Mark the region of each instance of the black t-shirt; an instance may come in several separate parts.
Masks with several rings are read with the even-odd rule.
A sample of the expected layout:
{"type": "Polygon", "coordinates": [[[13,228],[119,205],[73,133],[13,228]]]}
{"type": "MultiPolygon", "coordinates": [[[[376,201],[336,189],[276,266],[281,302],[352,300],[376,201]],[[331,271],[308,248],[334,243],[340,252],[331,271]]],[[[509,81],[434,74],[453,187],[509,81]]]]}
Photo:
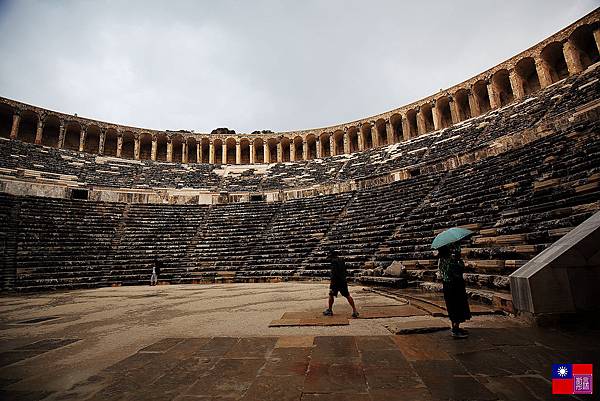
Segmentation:
{"type": "Polygon", "coordinates": [[[331,279],[332,283],[341,284],[346,284],[346,277],[347,273],[345,263],[344,261],[338,258],[330,258],[331,268],[331,279]]]}

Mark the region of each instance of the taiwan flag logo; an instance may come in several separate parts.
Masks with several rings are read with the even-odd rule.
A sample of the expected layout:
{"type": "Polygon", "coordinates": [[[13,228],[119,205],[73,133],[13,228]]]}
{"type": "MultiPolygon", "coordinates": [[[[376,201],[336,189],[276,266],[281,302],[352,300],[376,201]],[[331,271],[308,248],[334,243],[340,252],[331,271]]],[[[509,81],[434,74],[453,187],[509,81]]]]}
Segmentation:
{"type": "Polygon", "coordinates": [[[593,388],[593,368],[592,364],[552,364],[552,394],[592,394],[593,388]]]}

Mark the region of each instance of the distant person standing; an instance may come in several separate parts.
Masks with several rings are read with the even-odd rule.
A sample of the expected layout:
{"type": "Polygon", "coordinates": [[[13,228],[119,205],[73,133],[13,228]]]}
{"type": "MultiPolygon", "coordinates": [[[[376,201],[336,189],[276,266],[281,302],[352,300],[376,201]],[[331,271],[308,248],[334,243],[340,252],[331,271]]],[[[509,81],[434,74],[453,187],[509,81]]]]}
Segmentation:
{"type": "Polygon", "coordinates": [[[162,261],[155,259],[153,265],[152,273],[150,283],[151,286],[157,285],[159,276],[163,265],[162,261]]]}
{"type": "Polygon", "coordinates": [[[439,258],[438,267],[443,284],[443,291],[447,312],[452,325],[451,335],[456,338],[465,338],[469,335],[467,331],[459,327],[461,323],[471,318],[471,314],[467,297],[465,283],[463,276],[464,268],[464,263],[460,257],[460,246],[457,242],[439,248],[438,251],[439,258]]]}
{"type": "Polygon", "coordinates": [[[336,251],[330,250],[327,259],[331,266],[331,277],[329,294],[328,307],[323,313],[326,316],[332,316],[333,314],[332,309],[334,301],[334,297],[337,297],[338,292],[346,298],[353,310],[352,317],[357,318],[359,314],[355,306],[353,298],[350,296],[347,281],[347,273],[345,263],[342,259],[340,259],[336,251]]]}

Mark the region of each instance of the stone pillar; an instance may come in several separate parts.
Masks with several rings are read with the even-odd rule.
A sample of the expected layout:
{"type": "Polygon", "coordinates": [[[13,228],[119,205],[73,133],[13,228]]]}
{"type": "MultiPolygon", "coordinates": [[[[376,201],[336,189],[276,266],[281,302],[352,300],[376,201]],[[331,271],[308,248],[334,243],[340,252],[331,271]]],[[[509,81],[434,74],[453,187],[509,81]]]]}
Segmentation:
{"type": "Polygon", "coordinates": [[[173,144],[170,137],[167,140],[167,162],[172,162],[173,158],[173,144]]]}
{"type": "Polygon", "coordinates": [[[593,34],[598,51],[600,54],[600,28],[598,28],[593,31],[593,34]]]}
{"type": "Polygon", "coordinates": [[[236,140],[236,157],[235,164],[241,164],[241,144],[239,140],[236,140]]]}
{"type": "Polygon", "coordinates": [[[350,146],[350,140],[348,131],[346,130],[344,133],[343,138],[344,154],[349,154],[351,153],[350,146]]]}
{"type": "Polygon", "coordinates": [[[478,102],[476,100],[475,95],[472,90],[468,90],[468,102],[469,104],[471,117],[475,117],[480,115],[480,110],[478,102]]]}
{"type": "Polygon", "coordinates": [[[295,145],[294,141],[291,141],[290,144],[290,161],[294,162],[295,160],[295,145]]]}
{"type": "Polygon", "coordinates": [[[277,151],[276,159],[278,163],[281,163],[283,160],[283,156],[282,145],[281,141],[279,141],[276,146],[276,153],[277,151]]]}
{"type": "Polygon", "coordinates": [[[544,88],[552,84],[552,79],[550,70],[548,66],[544,60],[540,58],[536,58],[535,63],[536,69],[540,83],[541,88],[544,88]]]}
{"type": "Polygon", "coordinates": [[[523,84],[521,77],[518,74],[514,68],[513,70],[511,70],[509,74],[509,78],[513,94],[515,99],[520,99],[524,97],[525,96],[523,84]]]}
{"type": "Polygon", "coordinates": [[[391,123],[392,122],[388,120],[385,124],[387,141],[388,144],[393,144],[394,142],[394,138],[393,127],[391,123]]]}
{"type": "Polygon", "coordinates": [[[317,158],[321,158],[322,157],[321,154],[322,154],[321,149],[320,138],[318,139],[316,139],[316,144],[317,158]]]}
{"type": "Polygon", "coordinates": [[[20,122],[20,118],[21,118],[19,113],[14,113],[13,116],[12,124],[11,128],[10,139],[16,139],[17,137],[20,122]]]}
{"type": "Polygon", "coordinates": [[[38,121],[35,138],[35,144],[41,144],[42,140],[43,124],[41,117],[38,120],[38,121]]]}
{"type": "Polygon", "coordinates": [[[308,160],[308,144],[307,140],[303,140],[303,149],[302,156],[303,160],[308,160]]]}
{"type": "Polygon", "coordinates": [[[568,39],[563,45],[563,52],[564,56],[568,69],[570,75],[574,75],[583,71],[583,67],[579,56],[579,52],[572,42],[568,39]]]}
{"type": "Polygon", "coordinates": [[[401,114],[402,122],[403,138],[405,141],[410,139],[410,125],[408,119],[407,114],[401,114]]]}
{"type": "Polygon", "coordinates": [[[434,130],[436,131],[441,129],[442,124],[441,123],[441,114],[438,110],[436,101],[434,102],[432,106],[432,114],[434,126],[434,130]]]}
{"type": "Polygon", "coordinates": [[[254,164],[255,162],[255,154],[254,143],[252,142],[251,141],[249,145],[250,157],[250,164],[254,164]]]}
{"type": "Polygon", "coordinates": [[[426,133],[426,128],[425,117],[422,109],[420,108],[418,112],[417,113],[417,121],[418,135],[422,135],[422,134],[426,133]]]}
{"type": "Polygon", "coordinates": [[[80,132],[79,151],[82,152],[84,151],[84,146],[86,138],[87,131],[87,127],[83,127],[82,125],[80,132]]]}
{"type": "Polygon", "coordinates": [[[456,124],[460,121],[460,117],[458,109],[458,103],[454,101],[453,97],[450,96],[448,100],[449,100],[449,105],[451,114],[452,124],[456,124]]]}
{"type": "Polygon", "coordinates": [[[210,164],[214,164],[215,162],[215,152],[213,140],[211,139],[209,142],[209,162],[210,164]]]}
{"type": "Polygon", "coordinates": [[[151,160],[156,161],[157,159],[157,143],[158,145],[157,139],[156,137],[152,137],[152,143],[151,156],[151,160]]]}
{"type": "Polygon", "coordinates": [[[270,149],[267,142],[264,142],[263,145],[263,162],[266,164],[270,163],[270,149]]]}
{"type": "Polygon", "coordinates": [[[65,127],[63,123],[61,121],[59,129],[59,139],[58,148],[61,149],[64,147],[65,135],[65,127]]]}
{"type": "Polygon", "coordinates": [[[223,141],[222,144],[222,160],[221,164],[227,164],[227,145],[226,141],[223,141]]]}
{"type": "Polygon", "coordinates": [[[330,134],[329,137],[330,156],[334,156],[336,154],[335,143],[335,139],[333,134],[330,134]]]}
{"type": "Polygon", "coordinates": [[[196,142],[196,162],[198,163],[202,163],[203,154],[202,149],[202,142],[200,141],[198,142],[196,142]]]}
{"type": "Polygon", "coordinates": [[[358,143],[359,151],[363,151],[364,149],[364,141],[363,134],[360,127],[359,126],[357,134],[358,136],[358,143]]]}
{"type": "Polygon", "coordinates": [[[495,109],[500,107],[501,103],[496,89],[492,82],[491,78],[489,82],[487,85],[488,95],[490,103],[490,109],[495,109]]]}
{"type": "Polygon", "coordinates": [[[106,129],[101,129],[100,132],[99,139],[99,143],[98,152],[101,156],[102,155],[104,154],[104,150],[106,134],[106,129]]]}
{"type": "Polygon", "coordinates": [[[140,138],[139,136],[135,136],[134,139],[134,159],[136,160],[140,160],[140,138]]]}
{"type": "Polygon", "coordinates": [[[370,130],[373,147],[374,148],[379,146],[378,133],[376,124],[373,124],[370,128],[370,130]]]}
{"type": "Polygon", "coordinates": [[[187,146],[188,146],[186,141],[183,141],[181,145],[182,151],[182,155],[181,162],[183,163],[187,163],[188,161],[188,157],[187,146]]]}

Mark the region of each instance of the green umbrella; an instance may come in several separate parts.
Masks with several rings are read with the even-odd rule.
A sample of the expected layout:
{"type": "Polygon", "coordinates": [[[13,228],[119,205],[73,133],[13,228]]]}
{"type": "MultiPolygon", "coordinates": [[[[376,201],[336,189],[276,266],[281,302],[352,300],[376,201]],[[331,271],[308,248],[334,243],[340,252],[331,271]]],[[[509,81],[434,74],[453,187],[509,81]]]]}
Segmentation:
{"type": "Polygon", "coordinates": [[[475,233],[470,230],[462,228],[457,227],[453,227],[444,231],[436,236],[432,243],[432,249],[438,249],[442,247],[452,243],[457,242],[475,233]]]}

